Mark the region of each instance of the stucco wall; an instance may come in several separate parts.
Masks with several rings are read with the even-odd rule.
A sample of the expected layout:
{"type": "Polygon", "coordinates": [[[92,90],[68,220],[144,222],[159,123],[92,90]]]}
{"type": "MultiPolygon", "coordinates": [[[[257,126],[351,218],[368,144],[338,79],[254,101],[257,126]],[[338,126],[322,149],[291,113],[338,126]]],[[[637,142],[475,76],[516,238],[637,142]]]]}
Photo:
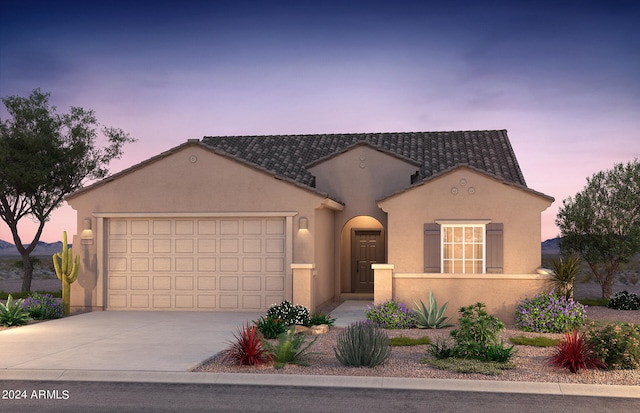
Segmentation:
{"type": "Polygon", "coordinates": [[[466,167],[461,167],[416,187],[379,202],[382,209],[388,213],[388,262],[394,264],[396,272],[424,272],[424,223],[433,223],[437,220],[463,220],[488,219],[496,223],[503,223],[504,265],[502,272],[512,274],[533,274],[541,263],[541,233],[540,214],[552,204],[549,199],[505,183],[466,167]]]}
{"type": "MultiPolygon", "coordinates": [[[[313,263],[316,258],[314,251],[315,238],[301,233],[298,229],[298,217],[308,217],[310,229],[315,226],[315,209],[320,206],[325,197],[283,181],[222,156],[216,154],[199,144],[184,146],[180,149],[124,173],[71,197],[68,202],[77,212],[78,233],[82,232],[84,219],[91,219],[94,239],[92,244],[76,243],[74,250],[82,256],[81,274],[77,283],[72,284],[72,306],[103,308],[104,280],[97,277],[97,239],[103,236],[93,213],[185,213],[232,212],[297,212],[294,222],[294,236],[293,263],[313,263]]],[[[319,278],[333,277],[333,272],[322,269],[318,274],[319,278]]]]}
{"type": "Polygon", "coordinates": [[[316,274],[314,282],[314,290],[316,304],[320,305],[332,299],[335,294],[335,286],[336,280],[334,266],[334,211],[324,208],[318,208],[315,212],[315,221],[313,227],[315,242],[315,264],[316,274]]]}
{"type": "Polygon", "coordinates": [[[358,145],[308,168],[315,177],[317,189],[341,200],[345,205],[343,210],[334,212],[335,249],[334,272],[338,275],[336,295],[351,291],[351,266],[350,262],[351,248],[351,228],[385,228],[387,223],[386,213],[377,205],[376,200],[410,185],[411,176],[420,168],[413,163],[365,145],[358,145]]]}
{"type": "Polygon", "coordinates": [[[510,325],[514,325],[515,310],[518,303],[522,298],[532,297],[542,291],[548,291],[550,287],[548,276],[533,274],[529,275],[517,274],[446,275],[428,274],[406,274],[396,273],[393,277],[393,298],[404,303],[410,308],[414,308],[414,302],[421,300],[428,305],[428,291],[431,290],[434,294],[439,306],[449,301],[446,316],[453,316],[457,321],[459,308],[481,302],[487,306],[487,312],[510,325]]]}

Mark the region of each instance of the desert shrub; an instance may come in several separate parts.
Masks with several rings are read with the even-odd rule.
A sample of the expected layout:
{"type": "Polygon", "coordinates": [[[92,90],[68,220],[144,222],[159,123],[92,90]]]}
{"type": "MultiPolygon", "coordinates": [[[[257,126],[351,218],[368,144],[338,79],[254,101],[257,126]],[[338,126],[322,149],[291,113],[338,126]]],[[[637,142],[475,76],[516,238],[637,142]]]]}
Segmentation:
{"type": "Polygon", "coordinates": [[[305,335],[295,333],[295,328],[291,328],[288,332],[279,336],[276,346],[266,341],[264,344],[265,348],[271,356],[275,363],[274,366],[277,370],[283,367],[287,364],[294,364],[306,366],[309,365],[302,358],[306,355],[310,354],[309,350],[318,338],[317,336],[309,343],[304,347],[304,343],[306,339],[305,335]]]}
{"type": "Polygon", "coordinates": [[[479,302],[473,305],[464,307],[459,309],[460,316],[458,322],[460,327],[450,332],[455,342],[451,350],[452,357],[463,358],[469,358],[487,361],[506,361],[510,359],[513,350],[513,346],[505,347],[503,343],[498,341],[500,331],[504,330],[505,326],[503,322],[487,313],[485,304],[479,302]]]}
{"type": "Polygon", "coordinates": [[[28,323],[30,320],[29,314],[23,309],[22,305],[23,299],[19,299],[13,302],[13,297],[9,294],[6,304],[0,302],[0,324],[6,327],[23,325],[28,323]]]}
{"type": "Polygon", "coordinates": [[[553,291],[549,293],[541,293],[532,298],[523,300],[516,308],[515,323],[518,328],[523,331],[546,333],[561,333],[577,329],[583,324],[585,317],[585,306],[571,299],[568,300],[564,297],[556,295],[553,291]]]}
{"type": "Polygon", "coordinates": [[[56,319],[63,316],[63,306],[61,301],[48,294],[42,294],[35,292],[22,302],[23,309],[29,314],[30,318],[39,320],[52,319],[56,319]]]}
{"type": "Polygon", "coordinates": [[[568,300],[573,298],[574,282],[575,284],[576,277],[580,268],[580,258],[576,255],[572,255],[567,257],[561,257],[558,259],[552,259],[552,265],[554,272],[553,271],[551,282],[556,292],[568,300]]]}
{"type": "Polygon", "coordinates": [[[627,290],[616,293],[608,302],[607,307],[612,309],[621,310],[640,310],[640,296],[634,293],[629,293],[627,290]]]}
{"type": "Polygon", "coordinates": [[[310,326],[319,325],[327,325],[331,328],[335,323],[336,319],[329,314],[321,312],[317,312],[312,314],[310,318],[309,323],[310,326]]]}
{"type": "Polygon", "coordinates": [[[414,312],[417,328],[425,328],[434,329],[450,327],[453,325],[447,323],[452,317],[445,317],[444,314],[448,306],[448,302],[441,307],[438,307],[435,297],[432,291],[429,291],[428,299],[429,303],[429,307],[427,308],[421,299],[419,306],[416,302],[416,308],[414,312]]]}
{"type": "Polygon", "coordinates": [[[440,339],[434,343],[429,344],[427,351],[436,359],[440,360],[449,358],[453,357],[452,347],[444,340],[440,339]]]}
{"type": "Polygon", "coordinates": [[[286,326],[295,325],[302,325],[309,326],[310,314],[309,309],[301,305],[293,305],[289,300],[285,300],[278,304],[271,305],[266,314],[266,318],[277,319],[282,321],[286,326]]]}
{"type": "Polygon", "coordinates": [[[609,369],[640,369],[640,325],[625,323],[613,323],[602,326],[592,324],[587,330],[587,340],[595,357],[600,359],[607,364],[609,369]]]}
{"type": "Polygon", "coordinates": [[[391,350],[390,341],[386,333],[375,324],[367,321],[353,323],[346,328],[338,335],[336,347],[334,347],[334,354],[340,363],[347,366],[360,367],[373,367],[385,363],[391,355],[391,350]]]}
{"type": "Polygon", "coordinates": [[[606,368],[607,366],[602,360],[596,357],[590,345],[585,339],[584,334],[580,333],[575,329],[571,332],[566,332],[563,340],[555,347],[552,355],[548,358],[548,362],[552,365],[561,368],[565,368],[576,374],[579,370],[589,368],[606,368]]]}
{"type": "Polygon", "coordinates": [[[225,359],[231,361],[236,364],[254,366],[263,364],[270,361],[271,357],[263,345],[262,336],[256,326],[250,326],[247,322],[247,325],[239,329],[230,343],[229,348],[225,350],[225,359]]]}
{"type": "Polygon", "coordinates": [[[367,305],[367,310],[365,311],[366,319],[372,322],[383,329],[405,329],[414,328],[416,325],[416,319],[414,313],[403,304],[394,300],[390,300],[378,305],[367,305]]]}
{"type": "Polygon", "coordinates": [[[272,339],[276,338],[287,331],[287,325],[280,319],[263,316],[254,322],[256,326],[263,336],[268,339],[272,339]]]}

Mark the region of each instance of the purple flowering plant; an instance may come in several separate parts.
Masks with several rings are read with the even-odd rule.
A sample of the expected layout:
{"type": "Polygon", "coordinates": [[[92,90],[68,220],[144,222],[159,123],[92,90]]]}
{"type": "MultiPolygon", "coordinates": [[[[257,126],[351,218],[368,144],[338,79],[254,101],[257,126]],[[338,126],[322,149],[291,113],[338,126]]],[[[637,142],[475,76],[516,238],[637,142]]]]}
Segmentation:
{"type": "Polygon", "coordinates": [[[546,293],[541,293],[532,298],[527,298],[521,301],[516,308],[515,321],[516,326],[522,331],[546,333],[561,333],[578,329],[583,323],[586,317],[586,307],[578,302],[566,298],[558,295],[553,291],[546,293]]]}
{"type": "Polygon", "coordinates": [[[405,304],[394,300],[390,300],[378,305],[372,304],[367,306],[367,310],[365,311],[366,319],[384,329],[407,329],[416,327],[416,319],[413,310],[407,308],[405,304]]]}
{"type": "Polygon", "coordinates": [[[42,294],[35,292],[21,302],[24,311],[28,312],[30,317],[37,320],[54,319],[61,318],[63,315],[63,306],[61,300],[56,298],[49,294],[42,294]]]}

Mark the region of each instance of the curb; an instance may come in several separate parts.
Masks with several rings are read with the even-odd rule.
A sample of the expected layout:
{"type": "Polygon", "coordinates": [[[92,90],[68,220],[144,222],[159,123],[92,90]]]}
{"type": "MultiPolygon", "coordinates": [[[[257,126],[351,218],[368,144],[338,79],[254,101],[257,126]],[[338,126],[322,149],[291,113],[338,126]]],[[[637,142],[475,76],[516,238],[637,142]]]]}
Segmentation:
{"type": "Polygon", "coordinates": [[[140,371],[49,370],[32,370],[6,369],[0,371],[0,381],[16,380],[21,381],[67,381],[112,382],[165,383],[272,386],[315,387],[366,388],[393,389],[399,390],[454,391],[496,393],[540,394],[566,396],[632,398],[640,398],[640,387],[634,386],[563,383],[468,380],[428,379],[389,377],[338,376],[278,374],[212,373],[140,371]]]}

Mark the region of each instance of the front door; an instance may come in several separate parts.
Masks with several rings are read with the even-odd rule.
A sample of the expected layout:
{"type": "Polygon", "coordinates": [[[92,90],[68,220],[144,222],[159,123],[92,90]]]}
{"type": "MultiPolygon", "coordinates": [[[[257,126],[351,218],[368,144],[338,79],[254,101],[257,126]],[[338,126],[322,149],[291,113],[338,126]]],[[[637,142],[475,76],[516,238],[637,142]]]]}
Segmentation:
{"type": "Polygon", "coordinates": [[[384,263],[385,259],[385,253],[384,242],[381,230],[362,230],[354,229],[352,232],[352,273],[351,279],[352,291],[355,293],[372,293],[374,290],[374,273],[371,268],[371,264],[378,263],[384,263]]]}

